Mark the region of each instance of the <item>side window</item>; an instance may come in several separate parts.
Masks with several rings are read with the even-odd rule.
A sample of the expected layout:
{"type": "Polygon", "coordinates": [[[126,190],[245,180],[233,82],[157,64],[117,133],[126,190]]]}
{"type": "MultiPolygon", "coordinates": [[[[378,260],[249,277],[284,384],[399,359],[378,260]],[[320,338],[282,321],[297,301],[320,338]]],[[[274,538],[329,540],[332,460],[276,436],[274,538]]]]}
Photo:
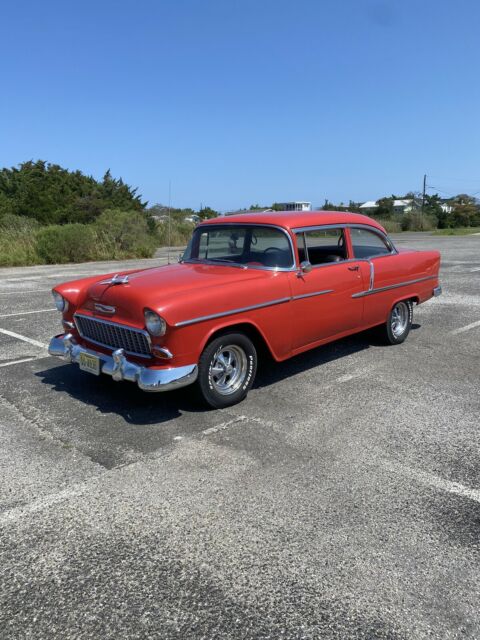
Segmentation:
{"type": "Polygon", "coordinates": [[[382,255],[386,255],[390,253],[390,249],[382,237],[376,233],[366,229],[351,228],[350,231],[353,250],[355,258],[368,258],[382,255]]]}
{"type": "Polygon", "coordinates": [[[301,232],[296,234],[297,245],[299,257],[299,261],[300,263],[306,261],[307,259],[305,247],[305,239],[304,234],[305,233],[301,232]]]}
{"type": "Polygon", "coordinates": [[[330,229],[305,231],[305,235],[307,260],[313,265],[317,265],[331,263],[339,262],[346,259],[346,244],[343,229],[328,228],[330,229]]]}

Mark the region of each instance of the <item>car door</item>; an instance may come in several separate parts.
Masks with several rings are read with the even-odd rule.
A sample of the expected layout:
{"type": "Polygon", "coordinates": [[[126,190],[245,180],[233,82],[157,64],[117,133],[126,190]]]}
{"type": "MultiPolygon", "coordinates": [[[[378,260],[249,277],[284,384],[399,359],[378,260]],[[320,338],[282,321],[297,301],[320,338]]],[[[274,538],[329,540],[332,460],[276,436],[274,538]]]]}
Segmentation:
{"type": "Polygon", "coordinates": [[[352,259],[349,253],[346,230],[340,227],[320,227],[297,230],[296,236],[299,259],[306,268],[290,273],[292,296],[293,350],[298,349],[310,344],[361,328],[364,302],[363,298],[352,296],[368,287],[369,277],[369,265],[367,261],[352,259]]]}
{"type": "MultiPolygon", "coordinates": [[[[371,266],[371,280],[369,288],[375,295],[369,293],[365,296],[364,319],[366,325],[380,324],[384,322],[399,292],[394,287],[399,283],[399,277],[401,258],[389,240],[378,230],[359,226],[350,228],[351,249],[354,258],[368,260],[371,266]]],[[[409,276],[407,271],[404,280],[411,279],[415,276],[409,276]]]]}

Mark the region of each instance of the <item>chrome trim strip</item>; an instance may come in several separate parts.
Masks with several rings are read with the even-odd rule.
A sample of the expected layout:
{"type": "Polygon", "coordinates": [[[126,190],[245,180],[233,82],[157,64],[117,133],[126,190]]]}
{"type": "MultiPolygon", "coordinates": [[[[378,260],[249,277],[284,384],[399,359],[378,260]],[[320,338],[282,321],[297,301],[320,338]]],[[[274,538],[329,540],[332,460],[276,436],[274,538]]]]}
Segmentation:
{"type": "Polygon", "coordinates": [[[94,303],[94,306],[95,310],[101,313],[112,314],[114,314],[116,311],[115,307],[108,305],[104,305],[100,303],[94,303]]]}
{"type": "Polygon", "coordinates": [[[158,354],[160,352],[167,359],[172,359],[173,355],[169,349],[165,347],[154,346],[153,345],[152,350],[154,354],[158,354]]]}
{"type": "MultiPolygon", "coordinates": [[[[291,256],[293,261],[293,267],[272,267],[250,266],[246,265],[248,269],[253,269],[269,271],[285,272],[296,271],[296,264],[295,249],[291,235],[287,229],[277,225],[265,223],[257,223],[247,222],[243,223],[239,222],[216,222],[214,223],[202,223],[195,227],[194,232],[195,232],[199,229],[211,227],[217,225],[222,227],[227,226],[246,226],[274,228],[280,231],[287,236],[291,252],[291,256]]],[[[219,262],[214,264],[222,266],[219,262]]],[[[202,264],[201,262],[196,264],[202,264]]]]}
{"type": "Polygon", "coordinates": [[[332,293],[335,291],[333,290],[324,290],[291,297],[283,298],[255,305],[235,309],[205,316],[198,317],[176,323],[174,326],[177,327],[187,326],[193,324],[235,314],[282,304],[296,300],[306,298],[332,293]]]}
{"type": "Polygon", "coordinates": [[[372,261],[370,260],[368,260],[370,268],[369,290],[370,291],[374,289],[374,265],[372,261]]]}
{"type": "Polygon", "coordinates": [[[121,284],[128,284],[129,280],[129,279],[128,275],[124,275],[116,274],[110,279],[104,280],[99,283],[100,284],[110,284],[114,285],[121,284]]]}
{"type": "Polygon", "coordinates": [[[398,288],[426,281],[432,279],[436,279],[438,276],[428,276],[421,278],[417,279],[400,283],[379,288],[352,294],[351,298],[357,298],[366,296],[382,292],[389,290],[398,288]]]}
{"type": "MultiPolygon", "coordinates": [[[[151,349],[151,338],[149,332],[131,326],[120,323],[109,321],[82,313],[75,313],[73,317],[77,331],[83,339],[108,349],[115,350],[115,347],[95,340],[82,334],[79,324],[76,321],[76,317],[83,317],[87,319],[112,326],[116,326],[120,327],[143,334],[146,337],[151,349]]],[[[134,352],[125,351],[130,355],[138,357],[150,359],[153,356],[134,352]]]]}
{"type": "Polygon", "coordinates": [[[298,295],[291,298],[292,301],[306,298],[318,296],[326,294],[332,293],[335,291],[333,290],[321,290],[323,291],[318,291],[316,292],[298,295]]]}
{"type": "Polygon", "coordinates": [[[191,319],[179,322],[174,325],[176,327],[186,326],[200,322],[236,314],[236,313],[240,313],[285,303],[290,302],[291,298],[287,297],[270,301],[265,303],[234,309],[227,311],[191,319]]]}
{"type": "Polygon", "coordinates": [[[349,258],[347,259],[341,260],[337,262],[332,262],[324,263],[313,265],[311,265],[313,270],[335,266],[339,266],[341,265],[362,262],[370,262],[370,259],[364,258],[349,258]]]}

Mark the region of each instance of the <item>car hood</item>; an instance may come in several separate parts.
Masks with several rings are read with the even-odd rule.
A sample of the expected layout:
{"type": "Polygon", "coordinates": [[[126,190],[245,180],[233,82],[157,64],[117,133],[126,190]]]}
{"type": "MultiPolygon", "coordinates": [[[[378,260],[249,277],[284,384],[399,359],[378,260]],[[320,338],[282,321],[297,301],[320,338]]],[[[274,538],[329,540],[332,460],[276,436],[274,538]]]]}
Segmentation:
{"type": "Polygon", "coordinates": [[[125,273],[128,277],[128,281],[120,284],[111,283],[111,276],[105,276],[88,285],[79,313],[84,310],[97,316],[135,324],[143,322],[143,312],[146,307],[159,313],[170,323],[178,322],[183,309],[201,314],[205,311],[230,304],[235,307],[235,295],[232,291],[253,292],[251,297],[255,298],[256,282],[271,278],[276,272],[262,270],[213,265],[181,263],[125,273]]]}

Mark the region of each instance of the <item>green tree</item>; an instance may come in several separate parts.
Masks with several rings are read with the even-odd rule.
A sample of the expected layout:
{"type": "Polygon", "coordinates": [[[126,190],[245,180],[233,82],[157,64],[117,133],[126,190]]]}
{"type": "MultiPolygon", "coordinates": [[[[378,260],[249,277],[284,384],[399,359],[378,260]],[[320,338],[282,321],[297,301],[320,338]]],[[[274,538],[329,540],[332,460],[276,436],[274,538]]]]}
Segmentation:
{"type": "Polygon", "coordinates": [[[453,199],[451,203],[453,207],[452,217],[453,221],[453,226],[458,227],[463,227],[474,226],[480,223],[480,209],[476,199],[466,194],[459,194],[453,199]]]}
{"type": "Polygon", "coordinates": [[[204,220],[217,217],[219,214],[217,211],[207,206],[208,207],[202,207],[198,212],[199,217],[203,220],[204,220]]]}
{"type": "Polygon", "coordinates": [[[119,179],[112,178],[109,170],[100,182],[89,176],[85,176],[81,171],[70,171],[55,164],[50,164],[42,160],[24,162],[17,167],[0,169],[0,215],[4,212],[36,219],[42,224],[50,224],[76,222],[86,223],[92,221],[108,208],[117,208],[140,211],[145,205],[134,189],[119,179]]]}
{"type": "Polygon", "coordinates": [[[392,217],[393,213],[393,203],[396,198],[393,194],[391,197],[386,197],[382,198],[377,201],[377,207],[375,211],[375,216],[381,218],[388,218],[392,217]]]}

